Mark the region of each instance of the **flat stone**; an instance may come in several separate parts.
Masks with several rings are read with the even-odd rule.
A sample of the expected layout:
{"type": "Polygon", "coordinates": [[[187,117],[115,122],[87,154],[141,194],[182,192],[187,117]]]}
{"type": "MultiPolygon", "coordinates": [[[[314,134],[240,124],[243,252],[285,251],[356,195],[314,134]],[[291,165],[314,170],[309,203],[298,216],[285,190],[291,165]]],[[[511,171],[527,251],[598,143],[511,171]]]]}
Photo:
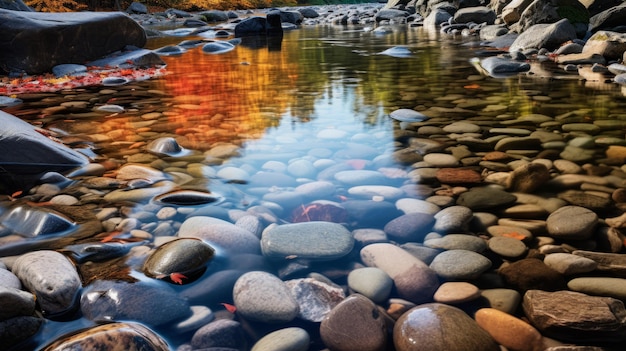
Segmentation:
{"type": "Polygon", "coordinates": [[[481,211],[490,209],[507,207],[515,203],[517,198],[513,195],[502,190],[490,187],[476,187],[468,191],[461,194],[457,200],[457,205],[465,206],[474,211],[481,211]]]}
{"type": "Polygon", "coordinates": [[[520,239],[502,236],[498,237],[493,237],[489,239],[488,244],[489,249],[495,253],[505,258],[510,259],[514,259],[519,258],[526,254],[528,247],[520,239]]]}
{"type": "Polygon", "coordinates": [[[464,231],[467,227],[473,216],[473,213],[471,209],[465,206],[450,206],[439,211],[434,217],[436,221],[433,227],[434,232],[447,233],[458,231],[464,231]]]}
{"type": "Polygon", "coordinates": [[[482,182],[482,176],[477,172],[471,169],[455,168],[442,168],[437,171],[435,175],[438,181],[443,184],[478,184],[482,182]]]}
{"type": "Polygon", "coordinates": [[[474,300],[481,296],[480,291],[475,285],[465,282],[445,282],[438,288],[433,297],[436,302],[447,304],[458,304],[474,300]]]}
{"type": "Polygon", "coordinates": [[[430,264],[430,268],[434,270],[441,278],[449,280],[466,280],[478,278],[483,273],[490,268],[492,264],[490,260],[484,256],[475,252],[466,250],[449,250],[438,254],[430,264]]]}
{"type": "Polygon", "coordinates": [[[363,263],[370,267],[376,267],[382,270],[393,279],[397,291],[399,296],[414,303],[420,303],[432,300],[432,296],[438,287],[439,283],[436,273],[424,263],[406,251],[399,247],[388,243],[377,243],[366,246],[362,249],[360,253],[363,263]]]}
{"type": "Polygon", "coordinates": [[[337,259],[343,257],[351,251],[354,245],[354,240],[350,232],[341,224],[329,222],[314,221],[279,225],[266,230],[263,234],[261,240],[261,247],[263,255],[271,259],[275,259],[282,260],[293,257],[321,261],[325,261],[337,259]]]}
{"type": "Polygon", "coordinates": [[[537,290],[531,290],[525,293],[523,300],[523,308],[526,316],[533,325],[544,335],[564,342],[581,343],[617,343],[626,341],[626,313],[623,302],[609,297],[601,297],[589,296],[578,292],[566,291],[548,292],[537,290]]]}
{"type": "Polygon", "coordinates": [[[474,318],[478,325],[489,333],[497,343],[505,347],[510,350],[529,351],[534,351],[543,349],[542,335],[531,325],[524,321],[509,314],[493,308],[483,308],[476,311],[474,318]]]}
{"type": "Polygon", "coordinates": [[[575,275],[583,273],[587,273],[593,271],[597,268],[598,264],[597,262],[591,259],[576,255],[567,253],[553,253],[548,255],[544,259],[544,263],[549,267],[564,275],[575,275]]]}
{"type": "Polygon", "coordinates": [[[598,263],[597,269],[600,271],[615,275],[622,277],[626,277],[626,258],[623,254],[613,253],[607,253],[588,251],[581,250],[577,250],[571,253],[575,255],[591,259],[598,263]]]}
{"type": "Polygon", "coordinates": [[[385,349],[387,342],[387,331],[384,316],[378,311],[378,307],[368,299],[360,295],[356,294],[348,297],[334,308],[320,324],[320,335],[324,345],[330,349],[340,351],[362,350],[367,351],[376,351],[385,349]]]}
{"type": "Polygon", "coordinates": [[[560,239],[573,239],[577,240],[586,239],[592,236],[595,228],[598,222],[598,217],[596,213],[586,208],[578,206],[565,206],[550,214],[546,221],[547,230],[552,237],[560,239]]]}
{"type": "Polygon", "coordinates": [[[204,240],[217,249],[235,253],[260,253],[260,245],[259,239],[252,233],[229,222],[217,218],[202,216],[191,217],[184,221],[181,226],[178,233],[178,237],[185,238],[193,237],[204,240]]]}
{"type": "Polygon", "coordinates": [[[36,296],[38,304],[44,314],[51,315],[56,315],[69,312],[77,306],[78,301],[77,297],[82,286],[81,280],[74,266],[65,256],[58,252],[49,250],[42,250],[38,251],[33,251],[20,256],[14,263],[12,269],[13,273],[21,280],[25,288],[31,292],[36,296]]]}
{"type": "Polygon", "coordinates": [[[424,213],[434,215],[442,209],[440,207],[430,202],[423,200],[411,198],[403,198],[398,200],[397,200],[395,204],[398,209],[406,214],[411,213],[424,213]]]}
{"type": "Polygon", "coordinates": [[[242,350],[247,348],[247,344],[244,331],[240,323],[236,321],[225,319],[218,319],[204,326],[196,331],[193,335],[190,343],[193,349],[208,349],[212,348],[232,350],[242,350]]]}
{"type": "Polygon", "coordinates": [[[290,328],[279,329],[264,336],[255,343],[250,351],[306,351],[309,349],[310,337],[307,331],[298,327],[288,327],[290,328]]]}
{"type": "Polygon", "coordinates": [[[561,274],[545,265],[542,261],[536,258],[526,258],[521,260],[511,263],[500,268],[498,272],[510,286],[519,290],[524,291],[534,289],[539,289],[549,291],[561,290],[565,288],[565,279],[561,274]]]}
{"type": "Polygon", "coordinates": [[[626,300],[626,279],[610,277],[582,277],[578,278],[574,278],[568,282],[568,286],[571,290],[594,296],[605,296],[610,297],[624,301],[626,300]]]}
{"type": "Polygon", "coordinates": [[[410,351],[414,350],[427,351],[496,351],[501,350],[492,337],[464,312],[458,308],[438,303],[431,303],[416,306],[405,313],[396,321],[393,332],[393,339],[396,350],[401,351],[410,351]]]}
{"type": "Polygon", "coordinates": [[[243,274],[237,281],[233,289],[233,298],[238,313],[248,319],[265,323],[283,323],[290,322],[298,316],[299,311],[299,307],[298,303],[291,293],[290,289],[284,282],[274,275],[266,272],[258,271],[254,271],[243,274]]]}
{"type": "Polygon", "coordinates": [[[424,155],[423,160],[429,164],[434,167],[453,167],[458,165],[458,161],[453,155],[441,153],[431,153],[424,155]]]}
{"type": "Polygon", "coordinates": [[[399,242],[422,242],[425,236],[430,232],[435,221],[435,217],[429,214],[416,212],[416,213],[405,214],[392,220],[385,225],[384,230],[387,236],[399,242]]]}
{"type": "Polygon", "coordinates": [[[376,303],[382,303],[388,299],[393,285],[393,281],[389,275],[379,268],[373,267],[366,267],[364,268],[358,268],[350,272],[347,279],[348,286],[351,290],[364,296],[376,303]]]}
{"type": "Polygon", "coordinates": [[[483,252],[487,248],[487,244],[485,240],[479,237],[467,234],[448,234],[438,238],[429,239],[424,242],[424,245],[430,248],[448,250],[452,250],[457,249],[473,251],[479,253],[483,252]]]}

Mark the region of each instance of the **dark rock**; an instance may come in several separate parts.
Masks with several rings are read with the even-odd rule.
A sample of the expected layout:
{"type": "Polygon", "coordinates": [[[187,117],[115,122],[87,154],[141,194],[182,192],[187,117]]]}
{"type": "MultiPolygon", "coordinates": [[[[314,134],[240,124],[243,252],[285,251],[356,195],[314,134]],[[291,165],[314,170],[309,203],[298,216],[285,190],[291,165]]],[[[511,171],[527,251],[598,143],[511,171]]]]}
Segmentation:
{"type": "Polygon", "coordinates": [[[280,11],[280,16],[281,22],[289,23],[293,24],[298,25],[302,23],[304,17],[303,14],[297,11],[280,11]]]}
{"type": "Polygon", "coordinates": [[[562,44],[566,42],[577,38],[576,29],[567,19],[563,19],[555,23],[549,24],[535,24],[524,31],[518,36],[509,49],[510,52],[519,51],[524,51],[528,49],[537,49],[544,48],[548,50],[553,50],[557,48],[562,44]]]}
{"type": "Polygon", "coordinates": [[[538,290],[529,290],[523,297],[523,308],[526,316],[532,324],[546,336],[567,342],[578,343],[619,343],[626,341],[626,311],[622,301],[608,297],[595,297],[576,292],[568,291],[547,292],[538,290]]]}
{"type": "Polygon", "coordinates": [[[423,242],[424,238],[432,229],[433,224],[435,223],[435,219],[432,215],[424,213],[418,213],[416,212],[403,215],[392,220],[385,225],[384,230],[389,237],[400,242],[423,242]]]}
{"type": "Polygon", "coordinates": [[[529,4],[523,11],[518,22],[512,26],[513,30],[517,31],[521,33],[527,30],[531,27],[538,24],[548,24],[555,23],[566,18],[571,24],[583,24],[586,26],[589,22],[589,14],[585,6],[576,0],[560,0],[556,1],[548,0],[536,0],[529,4]]]}
{"type": "Polygon", "coordinates": [[[376,22],[379,22],[385,20],[391,20],[398,17],[402,18],[406,18],[409,14],[409,13],[403,10],[393,9],[383,9],[376,14],[375,18],[376,22]]]}
{"type": "Polygon", "coordinates": [[[619,6],[609,8],[597,14],[590,18],[590,31],[594,32],[601,29],[611,29],[618,26],[624,25],[626,22],[626,3],[622,2],[619,6]]]}
{"type": "Polygon", "coordinates": [[[320,16],[318,12],[314,9],[309,7],[305,7],[298,10],[302,15],[305,18],[316,18],[320,16]]]}
{"type": "Polygon", "coordinates": [[[320,328],[320,335],[325,345],[332,350],[341,351],[350,351],[354,350],[371,351],[381,351],[386,349],[387,339],[387,332],[384,317],[379,311],[376,305],[368,299],[361,295],[355,294],[345,299],[331,310],[321,323],[320,328]]]}
{"type": "Polygon", "coordinates": [[[203,272],[206,268],[207,263],[212,259],[215,252],[213,248],[201,240],[192,238],[181,238],[166,243],[160,246],[153,252],[150,255],[144,263],[143,270],[146,275],[159,279],[167,277],[173,282],[181,284],[203,272]],[[183,274],[178,276],[175,274],[183,274]]]}
{"type": "Polygon", "coordinates": [[[525,72],[530,70],[530,64],[526,62],[520,62],[505,58],[501,57],[494,57],[496,56],[483,59],[480,63],[481,67],[492,77],[498,77],[525,72]]]}
{"type": "Polygon", "coordinates": [[[44,173],[54,171],[63,172],[85,165],[89,162],[86,157],[75,151],[42,135],[31,125],[9,114],[0,111],[0,120],[2,127],[0,134],[0,192],[11,193],[32,186],[44,173]]]}
{"type": "Polygon", "coordinates": [[[457,205],[465,206],[474,211],[479,211],[497,208],[503,209],[515,203],[517,197],[502,190],[488,187],[474,187],[470,191],[462,193],[457,200],[457,205]]]}
{"type": "Polygon", "coordinates": [[[234,31],[235,33],[235,37],[260,36],[278,34],[282,33],[280,14],[278,11],[274,11],[267,14],[267,18],[256,16],[247,18],[236,24],[234,31]]]}
{"type": "Polygon", "coordinates": [[[3,348],[11,349],[11,347],[27,339],[35,334],[39,329],[44,320],[45,319],[32,316],[20,316],[0,321],[0,341],[1,339],[3,348]]]}
{"type": "Polygon", "coordinates": [[[360,226],[365,227],[371,226],[377,228],[382,228],[386,223],[402,214],[394,205],[386,201],[360,200],[351,200],[343,203],[342,206],[346,209],[350,221],[356,223],[360,226]]]}
{"type": "Polygon", "coordinates": [[[393,334],[395,348],[399,351],[410,351],[414,350],[427,351],[496,351],[500,349],[492,337],[464,312],[458,308],[438,303],[430,303],[416,306],[402,315],[395,324],[393,334]]]}
{"type": "Polygon", "coordinates": [[[478,6],[476,7],[466,7],[458,10],[454,15],[454,19],[456,23],[467,23],[471,22],[476,23],[486,23],[490,25],[494,23],[496,18],[496,14],[493,10],[488,7],[484,6],[478,6]]]}
{"type": "Polygon", "coordinates": [[[134,1],[130,5],[127,9],[126,12],[130,14],[147,14],[148,10],[146,6],[142,3],[134,1]]]}
{"type": "Polygon", "coordinates": [[[202,20],[203,20],[208,23],[229,21],[228,20],[229,18],[227,13],[223,11],[217,10],[212,10],[208,11],[204,11],[198,14],[202,20]]]}
{"type": "Polygon", "coordinates": [[[165,11],[165,13],[169,15],[173,15],[178,18],[188,18],[193,16],[189,13],[188,12],[176,9],[170,8],[165,11]]]}
{"type": "Polygon", "coordinates": [[[97,348],[102,349],[113,349],[118,348],[126,350],[165,351],[170,350],[166,341],[153,331],[143,325],[135,323],[123,322],[106,324],[84,329],[74,333],[63,336],[41,350],[46,351],[79,350],[84,350],[97,348]]]}
{"type": "Polygon", "coordinates": [[[191,340],[191,344],[194,349],[223,349],[246,350],[247,344],[243,329],[240,323],[232,320],[221,319],[210,323],[204,326],[195,332],[191,340]]]}
{"type": "Polygon", "coordinates": [[[25,72],[29,74],[35,74],[47,72],[53,67],[59,64],[71,63],[82,64],[120,50],[129,45],[142,48],[146,42],[146,34],[139,24],[126,15],[118,12],[107,13],[85,12],[59,13],[46,13],[0,10],[0,30],[3,34],[4,39],[0,40],[0,68],[7,72],[25,72]]]}
{"type": "Polygon", "coordinates": [[[24,11],[31,12],[34,10],[33,9],[29,7],[21,0],[0,0],[0,9],[12,10],[17,11],[24,11]]]}
{"type": "Polygon", "coordinates": [[[548,291],[553,291],[566,289],[566,283],[564,277],[556,271],[550,268],[537,258],[528,258],[515,262],[511,263],[499,269],[498,273],[503,277],[507,283],[518,290],[524,291],[528,290],[537,289],[548,291]]]}

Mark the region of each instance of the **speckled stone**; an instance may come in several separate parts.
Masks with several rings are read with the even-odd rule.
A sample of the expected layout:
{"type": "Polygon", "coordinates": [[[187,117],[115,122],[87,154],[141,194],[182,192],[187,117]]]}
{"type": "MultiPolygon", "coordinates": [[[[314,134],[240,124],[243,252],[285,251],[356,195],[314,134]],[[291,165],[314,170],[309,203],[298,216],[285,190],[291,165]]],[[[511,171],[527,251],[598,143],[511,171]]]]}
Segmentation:
{"type": "Polygon", "coordinates": [[[35,296],[28,292],[10,287],[0,286],[0,320],[6,320],[10,318],[22,315],[23,316],[32,315],[35,311],[35,296]]]}
{"type": "Polygon", "coordinates": [[[393,332],[393,341],[397,351],[500,351],[499,347],[490,335],[485,331],[471,318],[464,312],[457,308],[438,303],[430,303],[417,306],[406,312],[396,321],[393,332]]]}
{"type": "Polygon", "coordinates": [[[363,295],[376,303],[381,303],[388,299],[393,285],[393,280],[381,269],[374,267],[367,267],[363,268],[359,268],[351,271],[348,276],[348,287],[352,290],[363,295]]]}
{"type": "Polygon", "coordinates": [[[623,301],[626,300],[626,279],[613,277],[581,277],[579,278],[575,278],[569,281],[567,285],[571,290],[595,296],[606,296],[615,298],[623,301]]]}
{"type": "Polygon", "coordinates": [[[586,239],[593,235],[596,226],[598,222],[598,217],[596,213],[586,208],[578,206],[565,206],[555,211],[547,218],[546,223],[547,229],[551,237],[562,239],[572,239],[579,240],[586,239]]]}
{"type": "Polygon", "coordinates": [[[416,212],[402,215],[392,220],[385,225],[384,230],[388,237],[399,242],[422,242],[425,236],[430,232],[435,221],[435,219],[432,215],[423,213],[416,212]]]}
{"type": "Polygon", "coordinates": [[[597,262],[591,259],[567,253],[554,253],[546,255],[543,262],[549,267],[564,275],[572,275],[590,272],[595,270],[598,266],[597,262]]]}
{"type": "Polygon", "coordinates": [[[259,339],[252,347],[251,351],[306,351],[309,349],[310,337],[307,331],[298,327],[289,327],[272,332],[259,339]]]}
{"type": "Polygon", "coordinates": [[[511,315],[497,309],[489,308],[484,308],[477,311],[474,317],[479,326],[488,332],[494,339],[499,344],[505,347],[509,350],[524,351],[538,351],[543,350],[542,335],[531,325],[511,315]]]}
{"type": "Polygon", "coordinates": [[[73,264],[63,255],[55,251],[44,250],[27,253],[19,257],[14,263],[12,269],[13,273],[21,280],[25,288],[34,294],[40,307],[44,313],[52,315],[67,312],[72,309],[77,305],[78,301],[77,297],[82,286],[80,278],[73,264]]]}
{"type": "Polygon", "coordinates": [[[387,342],[387,333],[385,321],[383,315],[378,311],[378,307],[368,299],[360,295],[356,294],[348,297],[334,308],[321,323],[320,328],[320,336],[325,345],[330,349],[336,351],[385,351],[387,342]]]}
{"type": "Polygon", "coordinates": [[[290,289],[292,296],[296,299],[299,309],[298,317],[303,320],[314,322],[321,322],[328,312],[338,304],[345,299],[345,294],[342,288],[330,284],[313,278],[302,278],[289,280],[285,282],[286,286],[290,289]]]}
{"type": "Polygon", "coordinates": [[[285,283],[274,275],[266,272],[258,271],[254,271],[243,274],[236,282],[233,289],[233,298],[238,312],[244,317],[251,320],[267,323],[286,323],[296,318],[299,312],[299,307],[298,303],[285,283]]]}
{"type": "Polygon", "coordinates": [[[191,342],[192,349],[200,349],[219,348],[239,350],[243,350],[247,349],[247,343],[243,328],[239,322],[225,319],[218,319],[204,326],[196,331],[192,337],[191,342]]]}
{"type": "Polygon", "coordinates": [[[505,258],[509,259],[513,259],[518,258],[522,256],[527,252],[528,248],[522,241],[515,238],[507,237],[501,236],[503,237],[493,237],[489,239],[488,244],[489,249],[495,253],[505,258]]]}
{"type": "Polygon", "coordinates": [[[466,229],[473,217],[473,213],[472,210],[464,206],[451,206],[443,209],[434,216],[436,221],[433,227],[433,230],[440,233],[448,233],[456,231],[463,231],[466,229]]]}
{"type": "Polygon", "coordinates": [[[487,248],[487,244],[485,240],[479,237],[467,234],[450,234],[437,238],[429,239],[424,242],[424,245],[431,248],[447,250],[458,249],[467,250],[481,253],[487,248]]]}
{"type": "Polygon", "coordinates": [[[465,280],[478,278],[483,273],[490,268],[492,264],[490,260],[484,256],[475,252],[466,250],[449,250],[441,253],[435,257],[429,266],[441,277],[450,280],[465,280]]]}

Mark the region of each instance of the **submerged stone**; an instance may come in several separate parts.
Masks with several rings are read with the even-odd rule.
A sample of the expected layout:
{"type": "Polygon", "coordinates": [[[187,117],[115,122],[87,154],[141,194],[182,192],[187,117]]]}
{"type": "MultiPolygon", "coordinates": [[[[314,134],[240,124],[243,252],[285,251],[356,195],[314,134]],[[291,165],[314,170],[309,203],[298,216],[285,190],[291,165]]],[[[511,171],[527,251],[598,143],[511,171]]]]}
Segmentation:
{"type": "Polygon", "coordinates": [[[213,248],[201,240],[192,238],[182,238],[171,241],[160,246],[148,257],[143,266],[143,270],[146,275],[159,279],[168,278],[173,282],[180,284],[196,277],[204,271],[208,262],[213,258],[215,252],[213,248]]]}

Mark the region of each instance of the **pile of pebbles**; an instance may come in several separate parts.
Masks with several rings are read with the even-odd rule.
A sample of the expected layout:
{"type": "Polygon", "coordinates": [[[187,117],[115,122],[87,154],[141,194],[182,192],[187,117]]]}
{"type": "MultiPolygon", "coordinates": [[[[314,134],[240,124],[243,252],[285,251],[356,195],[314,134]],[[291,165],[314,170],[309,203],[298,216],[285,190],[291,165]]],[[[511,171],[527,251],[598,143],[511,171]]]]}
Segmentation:
{"type": "MultiPolygon", "coordinates": [[[[589,122],[587,109],[572,109],[566,98],[525,92],[547,112],[509,115],[504,99],[494,94],[469,98],[449,91],[412,109],[397,109],[385,117],[393,125],[394,139],[384,132],[357,131],[351,121],[334,120],[333,127],[312,123],[311,131],[277,135],[242,147],[238,140],[219,138],[233,134],[228,116],[216,114],[213,128],[200,144],[187,137],[199,131],[169,117],[203,107],[187,98],[171,97],[148,81],[112,88],[88,88],[56,94],[21,95],[25,105],[12,111],[21,116],[36,115],[66,143],[94,153],[97,161],[65,177],[52,177],[19,198],[4,198],[0,244],[1,341],[18,349],[44,347],[49,351],[106,344],[131,349],[140,345],[149,350],[420,350],[617,350],[626,338],[624,229],[626,225],[626,161],[625,117],[617,112],[589,122]],[[55,322],[76,322],[79,334],[61,336],[55,322]],[[41,238],[24,237],[36,227],[41,238]],[[54,335],[53,340],[40,340],[41,335],[54,335]]],[[[621,111],[624,101],[612,101],[613,111],[621,111]]],[[[418,90],[405,94],[420,99],[418,90]]]]}

